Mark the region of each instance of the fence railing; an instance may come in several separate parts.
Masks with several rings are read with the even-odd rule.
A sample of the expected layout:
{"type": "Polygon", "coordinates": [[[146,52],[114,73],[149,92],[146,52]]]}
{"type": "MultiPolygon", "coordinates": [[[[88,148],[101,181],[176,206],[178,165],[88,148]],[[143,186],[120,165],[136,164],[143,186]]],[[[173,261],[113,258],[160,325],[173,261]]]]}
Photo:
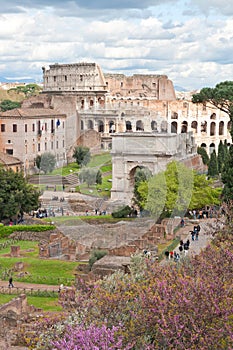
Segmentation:
{"type": "Polygon", "coordinates": [[[29,296],[33,296],[52,297],[57,297],[59,292],[57,288],[55,287],[54,286],[54,290],[43,289],[35,288],[28,288],[16,287],[10,288],[6,286],[0,286],[0,294],[15,295],[25,294],[29,296]]]}

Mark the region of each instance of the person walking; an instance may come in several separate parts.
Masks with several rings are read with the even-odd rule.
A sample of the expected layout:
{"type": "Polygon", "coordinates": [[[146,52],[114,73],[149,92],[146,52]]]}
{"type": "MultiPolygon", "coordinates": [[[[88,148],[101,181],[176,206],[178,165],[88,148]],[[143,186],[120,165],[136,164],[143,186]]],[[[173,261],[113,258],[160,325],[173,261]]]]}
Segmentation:
{"type": "Polygon", "coordinates": [[[9,279],[9,286],[7,287],[12,288],[14,287],[13,283],[13,279],[11,276],[9,279]]]}

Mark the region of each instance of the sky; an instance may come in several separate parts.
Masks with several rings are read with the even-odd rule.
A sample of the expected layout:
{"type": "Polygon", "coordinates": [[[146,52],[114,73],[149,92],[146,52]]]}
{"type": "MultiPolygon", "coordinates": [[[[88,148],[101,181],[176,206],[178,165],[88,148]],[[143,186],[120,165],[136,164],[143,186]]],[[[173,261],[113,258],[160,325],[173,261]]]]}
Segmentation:
{"type": "Polygon", "coordinates": [[[50,64],[59,63],[69,63],[92,62],[98,63],[104,73],[122,73],[126,75],[141,74],[165,74],[172,80],[174,85],[186,90],[191,91],[207,87],[213,87],[219,82],[233,79],[233,0],[70,0],[8,0],[1,1],[0,12],[0,79],[31,79],[38,83],[43,81],[42,66],[48,68],[50,64]]]}

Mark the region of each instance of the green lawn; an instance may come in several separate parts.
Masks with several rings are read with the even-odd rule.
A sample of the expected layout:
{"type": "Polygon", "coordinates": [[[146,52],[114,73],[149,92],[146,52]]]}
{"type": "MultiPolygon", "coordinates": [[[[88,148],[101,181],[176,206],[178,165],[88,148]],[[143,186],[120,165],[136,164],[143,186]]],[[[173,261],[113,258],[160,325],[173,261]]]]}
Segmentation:
{"type": "MultiPolygon", "coordinates": [[[[32,305],[36,307],[36,308],[40,308],[44,310],[42,311],[62,311],[62,309],[61,305],[59,305],[57,297],[41,297],[27,296],[27,300],[29,305],[32,305]]],[[[0,305],[3,305],[7,303],[16,297],[18,296],[13,294],[9,295],[5,294],[0,294],[0,305]]]]}

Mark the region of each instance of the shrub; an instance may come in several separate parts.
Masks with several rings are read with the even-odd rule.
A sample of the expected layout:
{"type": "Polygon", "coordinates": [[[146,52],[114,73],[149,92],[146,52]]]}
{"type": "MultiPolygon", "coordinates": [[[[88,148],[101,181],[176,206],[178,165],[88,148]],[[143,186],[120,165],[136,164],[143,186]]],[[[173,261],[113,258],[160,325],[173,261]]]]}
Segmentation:
{"type": "Polygon", "coordinates": [[[99,260],[106,255],[107,255],[107,251],[101,250],[94,250],[91,255],[89,259],[89,263],[90,269],[91,269],[94,263],[98,260],[99,260]]]}
{"type": "Polygon", "coordinates": [[[127,217],[131,214],[132,210],[128,205],[120,209],[119,210],[112,213],[112,217],[115,218],[123,218],[127,217]]]}

